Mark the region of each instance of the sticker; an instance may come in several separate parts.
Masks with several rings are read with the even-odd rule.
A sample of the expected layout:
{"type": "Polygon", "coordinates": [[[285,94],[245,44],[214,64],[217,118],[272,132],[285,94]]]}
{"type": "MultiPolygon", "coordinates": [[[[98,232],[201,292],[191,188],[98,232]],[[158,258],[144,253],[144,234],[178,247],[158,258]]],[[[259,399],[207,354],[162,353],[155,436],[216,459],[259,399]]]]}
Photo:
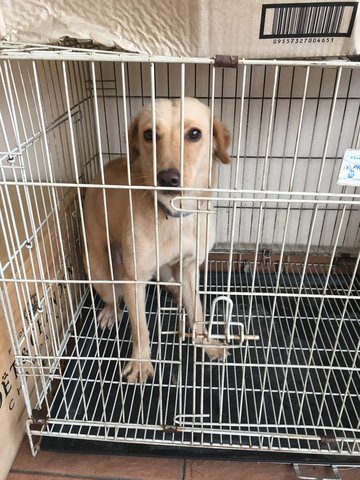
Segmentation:
{"type": "Polygon", "coordinates": [[[339,174],[337,183],[338,185],[355,186],[360,186],[360,150],[349,149],[345,151],[339,174]]]}
{"type": "Polygon", "coordinates": [[[300,38],[314,37],[318,38],[329,37],[351,37],[355,21],[358,6],[358,2],[346,2],[342,1],[329,3],[328,1],[324,2],[310,2],[295,3],[287,1],[286,3],[270,3],[262,5],[259,39],[300,38]]]}

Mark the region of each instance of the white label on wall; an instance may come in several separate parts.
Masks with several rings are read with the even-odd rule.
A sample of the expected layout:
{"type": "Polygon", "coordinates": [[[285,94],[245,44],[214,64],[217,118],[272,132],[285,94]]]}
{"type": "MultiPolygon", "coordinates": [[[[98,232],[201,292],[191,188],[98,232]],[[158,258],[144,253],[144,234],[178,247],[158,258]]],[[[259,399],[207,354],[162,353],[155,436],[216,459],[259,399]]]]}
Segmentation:
{"type": "Polygon", "coordinates": [[[337,184],[341,185],[352,186],[360,186],[360,150],[349,149],[345,151],[338,178],[337,184]]]}

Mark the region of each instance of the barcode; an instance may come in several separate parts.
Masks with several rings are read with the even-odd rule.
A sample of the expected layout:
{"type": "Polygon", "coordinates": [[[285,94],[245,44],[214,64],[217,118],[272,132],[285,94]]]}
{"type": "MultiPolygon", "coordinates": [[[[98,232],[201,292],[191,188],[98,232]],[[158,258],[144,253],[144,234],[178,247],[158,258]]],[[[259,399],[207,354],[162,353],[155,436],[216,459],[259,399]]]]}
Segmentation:
{"type": "Polygon", "coordinates": [[[260,30],[260,38],[283,38],[306,37],[350,37],[353,29],[357,8],[357,2],[339,2],[333,3],[327,2],[315,3],[268,4],[262,6],[262,12],[260,30]]]}

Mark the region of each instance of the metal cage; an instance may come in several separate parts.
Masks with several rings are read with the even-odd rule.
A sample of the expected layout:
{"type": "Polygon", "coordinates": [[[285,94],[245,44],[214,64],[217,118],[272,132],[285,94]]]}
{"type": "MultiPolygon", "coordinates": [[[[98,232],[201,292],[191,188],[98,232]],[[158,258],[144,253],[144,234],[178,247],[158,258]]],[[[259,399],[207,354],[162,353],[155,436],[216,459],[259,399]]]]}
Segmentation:
{"type": "MultiPolygon", "coordinates": [[[[10,335],[28,412],[27,431],[35,454],[33,438],[46,437],[269,452],[325,455],[356,460],[360,455],[359,346],[359,217],[360,195],[357,186],[339,186],[336,181],[345,149],[360,149],[360,64],[347,61],[270,61],[240,60],[236,68],[223,68],[210,59],[158,57],[88,50],[3,44],[0,54],[0,140],[1,304],[10,335]],[[96,173],[113,158],[128,154],[128,126],[141,107],[159,97],[181,98],[193,96],[209,106],[213,116],[221,119],[232,133],[230,168],[220,167],[217,188],[208,190],[209,213],[195,210],[192,215],[215,215],[215,245],[196,277],[196,290],[201,295],[210,334],[227,342],[230,354],[225,361],[210,361],[186,325],[186,312],[174,300],[157,275],[147,285],[146,308],[155,376],[145,383],[127,384],[121,371],[131,352],[130,327],[125,304],[119,322],[110,330],[99,330],[96,319],[103,306],[81,264],[81,237],[84,230],[83,193],[96,173]]],[[[116,185],[98,185],[104,192],[116,185]]]]}

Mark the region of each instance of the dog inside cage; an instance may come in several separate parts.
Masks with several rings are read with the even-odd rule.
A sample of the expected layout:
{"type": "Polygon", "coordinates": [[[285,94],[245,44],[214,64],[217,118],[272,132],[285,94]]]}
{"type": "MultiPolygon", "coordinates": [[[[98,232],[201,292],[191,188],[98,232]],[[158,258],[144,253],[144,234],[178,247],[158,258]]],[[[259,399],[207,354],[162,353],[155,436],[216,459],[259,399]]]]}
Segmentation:
{"type": "Polygon", "coordinates": [[[360,147],[359,69],[356,64],[311,62],[240,62],[237,68],[216,67],[210,58],[202,63],[175,59],[159,62],[107,52],[105,62],[68,49],[59,59],[39,58],[3,60],[0,73],[1,112],[1,270],[3,274],[1,301],[13,342],[29,414],[28,431],[30,438],[41,436],[43,444],[70,445],[73,440],[141,444],[296,454],[331,455],[347,458],[360,455],[359,404],[359,187],[336,184],[345,149],[360,147]]]}
{"type": "Polygon", "coordinates": [[[180,100],[154,99],[152,105],[145,106],[131,124],[126,143],[129,151],[128,159],[120,158],[109,163],[93,182],[98,185],[142,186],[141,190],[115,189],[103,193],[100,189],[87,189],[84,211],[86,235],[84,242],[84,261],[86,270],[105,305],[98,319],[101,327],[111,327],[116,321],[118,314],[118,299],[122,295],[129,313],[133,342],[132,357],[122,373],[131,381],[143,381],[155,373],[150,359],[149,340],[145,311],[145,283],[155,277],[156,281],[168,286],[180,305],[185,304],[189,326],[197,328],[196,340],[201,342],[209,358],[216,359],[226,356],[226,350],[219,341],[206,335],[201,303],[196,292],[196,277],[198,268],[203,263],[215,241],[212,217],[200,215],[204,209],[207,213],[204,190],[213,188],[216,184],[216,169],[215,158],[224,163],[230,163],[227,153],[230,137],[224,126],[211,117],[209,108],[196,99],[187,97],[180,100]],[[107,280],[111,278],[123,281],[114,292],[110,284],[98,284],[97,280],[107,280]],[[181,196],[180,208],[172,203],[182,192],[181,187],[189,188],[192,197],[181,196]],[[159,191],[150,189],[158,186],[163,188],[159,191]]]}

